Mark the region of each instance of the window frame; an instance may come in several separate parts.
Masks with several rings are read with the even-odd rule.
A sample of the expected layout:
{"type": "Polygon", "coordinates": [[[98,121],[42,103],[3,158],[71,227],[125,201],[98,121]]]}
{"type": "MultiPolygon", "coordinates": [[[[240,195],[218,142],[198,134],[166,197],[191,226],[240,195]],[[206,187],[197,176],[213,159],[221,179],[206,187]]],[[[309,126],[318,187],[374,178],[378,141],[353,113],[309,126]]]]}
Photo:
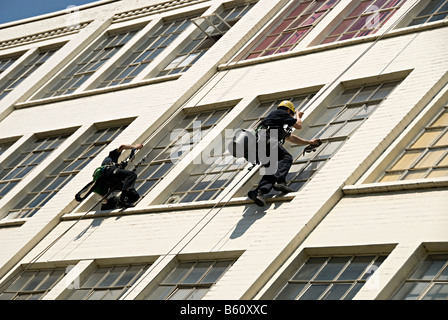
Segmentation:
{"type": "Polygon", "coordinates": [[[386,0],[378,10],[372,11],[366,11],[374,4],[369,4],[363,9],[361,13],[357,13],[351,16],[361,5],[362,3],[373,0],[358,0],[342,18],[336,23],[332,24],[332,28],[322,36],[318,43],[321,45],[347,40],[351,40],[374,34],[384,26],[390,18],[391,19],[395,14],[395,13],[401,9],[407,0],[386,0]],[[370,28],[366,26],[367,22],[371,21],[375,22],[375,17],[379,18],[379,23],[370,28]],[[393,1],[400,1],[392,7],[383,7],[393,1]],[[359,28],[354,28],[358,23],[362,24],[359,28]],[[341,32],[334,33],[337,29],[341,29],[341,32]],[[364,24],[361,23],[365,16],[364,24]],[[369,20],[369,16],[374,18],[369,20]],[[347,22],[351,22],[344,25],[347,22]]]}
{"type": "Polygon", "coordinates": [[[30,299],[30,297],[37,296],[37,300],[41,300],[49,292],[63,279],[66,274],[66,268],[62,267],[56,268],[45,268],[31,269],[27,270],[21,269],[18,274],[8,280],[2,287],[0,293],[0,297],[4,294],[8,294],[12,295],[13,299],[7,299],[10,300],[17,300],[16,298],[21,296],[23,297],[28,295],[30,299]],[[48,274],[36,284],[34,290],[23,290],[28,286],[33,282],[37,274],[41,272],[45,272],[47,271],[51,272],[48,274]],[[33,277],[25,281],[19,289],[23,289],[21,290],[7,290],[12,286],[19,281],[24,274],[30,274],[31,272],[33,277]],[[58,272],[61,274],[55,280],[48,288],[42,287],[54,272],[58,272]]]}
{"type": "Polygon", "coordinates": [[[6,78],[4,85],[0,86],[0,101],[17,87],[24,80],[29,76],[41,66],[55,53],[62,47],[60,45],[59,47],[50,49],[39,49],[39,52],[35,52],[32,58],[28,61],[24,63],[19,69],[14,72],[12,76],[7,77],[7,81],[6,78]]]}
{"type": "Polygon", "coordinates": [[[67,68],[64,68],[54,79],[49,82],[36,94],[30,100],[36,100],[63,97],[78,92],[83,85],[91,79],[94,74],[100,70],[103,65],[116,56],[121,54],[122,48],[144,28],[144,25],[139,24],[126,27],[107,30],[103,33],[70,62],[67,68]],[[108,51],[105,49],[111,49],[108,51]]]}
{"type": "Polygon", "coordinates": [[[230,6],[224,6],[216,12],[208,16],[202,16],[195,19],[206,19],[210,17],[219,16],[219,22],[218,26],[221,25],[223,20],[231,27],[224,32],[216,27],[214,28],[219,31],[211,34],[204,34],[203,28],[196,27],[198,28],[189,37],[189,41],[178,50],[169,61],[169,62],[161,66],[155,77],[169,76],[172,75],[181,74],[187,71],[205,54],[218,42],[221,37],[233,27],[233,25],[243,18],[245,14],[249,12],[256,3],[256,0],[250,0],[250,2],[243,4],[237,4],[230,6]],[[232,17],[233,12],[242,6],[242,8],[238,15],[239,18],[232,17]],[[222,13],[226,13],[226,18],[221,17],[222,13]]]}
{"type": "Polygon", "coordinates": [[[33,216],[67,184],[89,163],[95,159],[96,155],[109,145],[114,139],[124,131],[129,124],[121,122],[121,124],[111,124],[107,126],[95,126],[85,138],[81,144],[63,159],[59,159],[53,170],[42,176],[38,183],[28,192],[26,196],[19,200],[8,209],[4,218],[11,219],[29,218],[33,216]],[[113,135],[104,141],[99,140],[109,131],[107,130],[118,129],[113,135]],[[89,154],[89,150],[100,145],[101,149],[89,154]],[[97,134],[97,132],[105,131],[94,140],[89,140],[97,134]],[[64,170],[77,163],[81,159],[83,160],[73,168],[64,172],[64,170]],[[80,151],[82,152],[74,158],[70,157],[80,151]],[[84,145],[90,149],[82,150],[84,145]],[[84,157],[87,153],[89,156],[84,157]]]}
{"type": "Polygon", "coordinates": [[[207,292],[203,293],[202,298],[226,273],[234,264],[237,260],[237,258],[208,259],[204,257],[203,259],[189,260],[182,260],[177,262],[166,274],[161,280],[157,282],[149,292],[143,299],[145,300],[169,300],[180,290],[190,290],[183,298],[187,298],[193,296],[193,295],[197,289],[207,289],[207,292]],[[186,280],[191,274],[195,267],[202,263],[212,263],[195,282],[189,283],[180,283],[186,280]],[[212,271],[214,266],[220,263],[228,263],[224,270],[213,282],[201,283],[212,271]],[[175,273],[180,265],[190,265],[189,269],[184,274],[180,273],[181,278],[174,282],[168,282],[167,279],[175,273]],[[167,287],[169,291],[163,292],[162,299],[160,298],[160,294],[156,299],[151,299],[154,295],[158,294],[157,289],[167,287]]]}
{"type": "Polygon", "coordinates": [[[103,74],[95,83],[94,87],[95,89],[112,87],[125,84],[132,82],[141,74],[147,70],[148,65],[168,48],[171,44],[177,38],[189,27],[191,18],[197,16],[198,14],[193,15],[162,18],[160,23],[153,28],[139,39],[137,45],[124,53],[120,58],[120,62],[103,74]],[[173,31],[168,34],[164,33],[166,30],[170,30],[177,22],[181,22],[173,31]],[[155,43],[158,46],[154,47],[155,43]],[[124,73],[126,76],[122,77],[124,73]],[[131,68],[133,69],[128,72],[131,68]]]}
{"type": "MultiPolygon", "coordinates": [[[[391,297],[392,300],[409,300],[404,298],[410,294],[410,292],[413,288],[412,287],[406,290],[407,285],[418,284],[425,284],[425,286],[420,292],[417,297],[411,300],[428,300],[424,299],[430,291],[434,286],[434,285],[443,284],[448,288],[448,279],[437,279],[441,274],[448,271],[448,255],[445,251],[445,253],[427,253],[425,257],[417,264],[407,276],[403,282],[391,297]],[[418,272],[425,262],[430,258],[434,256],[441,256],[445,257],[445,261],[436,274],[432,278],[428,279],[424,279],[423,277],[417,278],[412,278],[415,273],[418,272]]],[[[444,300],[448,300],[448,293],[447,295],[444,300]]]]}
{"type": "Polygon", "coordinates": [[[291,300],[298,300],[304,296],[313,285],[318,286],[327,285],[327,288],[322,291],[317,298],[311,300],[320,300],[326,297],[327,295],[335,285],[345,285],[350,286],[340,298],[340,299],[345,300],[349,295],[352,299],[362,288],[366,284],[370,277],[365,277],[367,272],[375,265],[378,269],[387,258],[387,254],[364,253],[362,254],[344,254],[312,255],[308,255],[297,268],[291,266],[290,274],[292,275],[282,281],[283,285],[274,294],[273,300],[283,300],[286,298],[278,298],[287,288],[291,284],[296,284],[303,285],[303,287],[299,289],[291,300]],[[350,267],[356,258],[371,257],[370,261],[358,275],[355,279],[347,279],[339,280],[340,276],[350,267]],[[332,279],[316,279],[329,264],[332,259],[339,259],[342,258],[349,258],[334,276],[332,279]],[[324,260],[316,270],[310,275],[310,279],[292,279],[299,274],[311,259],[320,259],[324,260]],[[379,266],[376,264],[380,262],[379,266]]]}
{"type": "Polygon", "coordinates": [[[80,283],[79,288],[72,288],[63,296],[65,296],[64,300],[90,300],[90,298],[99,293],[104,293],[99,299],[91,299],[94,300],[102,300],[111,290],[115,291],[119,290],[119,294],[112,300],[118,300],[131,289],[134,284],[145,274],[147,270],[151,267],[152,263],[123,263],[125,264],[103,265],[97,265],[96,268],[83,277],[83,281],[80,283]],[[108,276],[116,269],[120,269],[121,267],[123,269],[120,273],[109,285],[101,286],[104,281],[106,281],[108,276]],[[118,285],[121,279],[122,279],[126,276],[126,272],[130,271],[133,268],[140,268],[128,281],[126,284],[118,285]],[[97,276],[96,282],[91,284],[90,282],[95,281],[94,276],[97,276]],[[82,295],[81,291],[85,291],[82,295]]]}
{"type": "MultiPolygon", "coordinates": [[[[448,157],[448,143],[440,145],[436,144],[442,140],[444,136],[448,136],[448,122],[446,126],[439,125],[437,126],[433,126],[445,113],[448,118],[448,100],[442,104],[442,107],[428,120],[418,132],[414,134],[410,140],[402,150],[400,150],[399,154],[391,159],[385,169],[378,175],[374,181],[380,183],[388,182],[411,181],[417,179],[428,179],[433,172],[439,170],[448,170],[448,163],[445,165],[440,165],[441,162],[448,157]],[[439,156],[439,158],[430,165],[417,168],[416,166],[426,157],[431,150],[442,150],[443,148],[447,149],[439,156]],[[440,130],[437,136],[433,138],[429,145],[413,147],[426,132],[436,132],[440,130]],[[406,155],[415,152],[421,153],[405,167],[393,169],[406,155]],[[421,171],[423,175],[421,177],[406,179],[408,175],[419,172],[417,171],[421,171]],[[392,179],[384,180],[388,174],[392,179]]],[[[448,177],[447,173],[444,177],[448,177]]]]}
{"type": "Polygon", "coordinates": [[[414,14],[410,21],[406,25],[406,27],[418,26],[433,22],[441,21],[446,19],[448,16],[448,1],[446,0],[439,0],[445,2],[441,3],[437,9],[436,8],[437,12],[435,11],[428,14],[423,15],[419,15],[423,12],[431,5],[431,0],[429,1],[428,1],[426,5],[421,8],[418,12],[414,14]],[[444,6],[446,6],[446,10],[444,11],[445,17],[439,20],[440,19],[433,21],[428,21],[430,20],[436,15],[440,15],[441,13],[437,11],[444,6]],[[423,21],[414,24],[415,20],[421,20],[423,21]]]}
{"type": "Polygon", "coordinates": [[[312,11],[308,17],[302,18],[314,6],[317,0],[312,1],[308,6],[302,10],[298,16],[293,19],[293,22],[279,32],[273,33],[282,26],[285,21],[289,19],[289,15],[295,11],[301,4],[305,3],[310,0],[296,0],[289,5],[274,22],[270,23],[255,40],[250,43],[249,47],[245,49],[243,54],[241,54],[237,60],[247,60],[274,55],[285,52],[289,52],[295,49],[300,43],[319,23],[322,20],[339,4],[340,0],[326,0],[329,1],[335,1],[329,5],[331,6],[324,10],[320,10],[327,4],[323,4],[316,10],[312,11]],[[292,43],[288,43],[294,36],[294,35],[302,30],[306,30],[299,37],[297,40],[292,43]],[[267,39],[272,37],[276,38],[266,46],[259,50],[257,50],[267,39]],[[312,23],[304,25],[302,23],[308,22],[312,17],[321,12],[323,12],[312,23]],[[287,39],[283,39],[283,34],[291,33],[287,39]],[[277,43],[282,40],[283,40],[280,46],[272,46],[272,44],[277,43]],[[288,27],[297,23],[300,20],[300,24],[291,28],[288,27]]]}
{"type": "Polygon", "coordinates": [[[182,159],[193,150],[194,147],[223,119],[229,114],[233,106],[210,108],[199,110],[194,109],[182,112],[163,127],[160,133],[153,137],[148,141],[143,144],[152,146],[150,150],[142,149],[142,153],[147,152],[146,159],[139,167],[137,173],[137,179],[135,185],[136,190],[138,191],[142,198],[152,191],[160,182],[175,166],[182,159]],[[171,141],[171,135],[176,129],[181,134],[187,132],[191,135],[187,142],[180,134],[175,141],[171,141]],[[198,119],[202,120],[201,125],[199,128],[200,137],[195,137],[197,127],[193,126],[198,119]],[[167,163],[171,163],[170,167],[160,176],[156,176],[163,168],[167,163]],[[145,185],[148,181],[156,181],[149,186],[143,193],[140,188],[145,185]],[[172,158],[171,155],[177,152],[183,152],[178,158],[172,158]],[[157,159],[161,156],[169,153],[169,158],[157,159]],[[185,128],[178,125],[183,122],[188,122],[185,128]],[[207,123],[216,116],[219,116],[211,123],[207,123]],[[151,166],[157,167],[151,172],[151,166]],[[146,176],[149,170],[150,175],[146,176]],[[164,141],[169,137],[169,141],[164,141]],[[201,119],[205,115],[205,119],[201,119]],[[171,162],[175,159],[175,163],[171,162]]]}

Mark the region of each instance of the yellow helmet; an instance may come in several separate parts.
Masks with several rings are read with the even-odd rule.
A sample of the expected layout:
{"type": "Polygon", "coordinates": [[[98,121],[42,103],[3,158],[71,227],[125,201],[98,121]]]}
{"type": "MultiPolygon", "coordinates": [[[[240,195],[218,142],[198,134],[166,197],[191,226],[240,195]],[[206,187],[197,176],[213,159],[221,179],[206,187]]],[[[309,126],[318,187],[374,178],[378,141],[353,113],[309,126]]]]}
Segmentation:
{"type": "Polygon", "coordinates": [[[294,113],[295,113],[295,109],[294,105],[291,101],[285,100],[281,102],[278,106],[279,107],[285,107],[290,110],[294,113]]]}

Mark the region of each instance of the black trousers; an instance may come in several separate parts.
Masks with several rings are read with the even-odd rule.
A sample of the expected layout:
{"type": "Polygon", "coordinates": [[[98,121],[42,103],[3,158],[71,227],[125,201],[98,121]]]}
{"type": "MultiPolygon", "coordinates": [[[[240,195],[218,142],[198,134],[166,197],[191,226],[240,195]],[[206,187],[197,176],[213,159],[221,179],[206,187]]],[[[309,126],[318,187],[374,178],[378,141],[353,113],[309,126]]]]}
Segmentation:
{"type": "Polygon", "coordinates": [[[113,167],[105,168],[102,178],[107,184],[111,188],[118,191],[122,191],[122,197],[128,196],[132,195],[132,198],[138,197],[138,193],[136,192],[134,187],[137,177],[136,173],[129,170],[113,167]]]}
{"type": "Polygon", "coordinates": [[[273,186],[276,182],[279,183],[286,183],[286,177],[288,174],[293,162],[293,158],[289,152],[284,148],[282,144],[277,143],[278,156],[277,169],[274,175],[264,175],[260,181],[256,190],[260,190],[262,194],[268,194],[272,190],[273,186]]]}

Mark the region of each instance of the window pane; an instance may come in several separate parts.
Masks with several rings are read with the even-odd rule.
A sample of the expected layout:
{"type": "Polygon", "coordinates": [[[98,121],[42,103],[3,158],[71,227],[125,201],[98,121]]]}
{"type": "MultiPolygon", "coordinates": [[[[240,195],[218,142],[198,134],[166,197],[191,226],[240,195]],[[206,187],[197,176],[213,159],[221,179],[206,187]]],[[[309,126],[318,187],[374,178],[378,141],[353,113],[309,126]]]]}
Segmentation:
{"type": "Polygon", "coordinates": [[[319,285],[315,284],[317,285],[311,285],[306,291],[299,299],[300,300],[317,300],[328,287],[330,285],[319,285]]]}
{"type": "Polygon", "coordinates": [[[275,298],[277,300],[292,300],[296,298],[301,291],[306,285],[306,283],[287,283],[287,284],[283,289],[275,298]]]}
{"type": "Polygon", "coordinates": [[[175,287],[176,286],[158,286],[157,289],[152,292],[146,299],[149,300],[162,300],[166,299],[166,298],[175,287]]]}
{"type": "Polygon", "coordinates": [[[123,272],[125,269],[125,267],[115,267],[111,269],[110,269],[107,275],[97,286],[98,287],[109,287],[113,285],[113,284],[123,272]]]}
{"type": "Polygon", "coordinates": [[[435,164],[445,152],[445,150],[443,149],[434,149],[434,150],[427,151],[429,152],[417,163],[416,168],[421,168],[435,165],[435,164]]]}
{"type": "Polygon", "coordinates": [[[379,181],[379,182],[383,182],[396,181],[399,179],[402,173],[400,172],[396,173],[386,173],[379,181]]]}
{"type": "Polygon", "coordinates": [[[187,289],[177,289],[177,291],[173,294],[170,296],[168,300],[182,300],[186,298],[192,291],[193,290],[189,288],[187,289]]]}
{"type": "Polygon", "coordinates": [[[418,148],[430,146],[434,141],[440,134],[442,130],[440,129],[432,131],[434,130],[424,132],[411,147],[412,148],[418,148]]]}
{"type": "Polygon", "coordinates": [[[84,288],[91,288],[95,287],[102,278],[108,273],[108,269],[106,268],[101,268],[96,271],[89,276],[82,286],[84,288]]]}
{"type": "Polygon", "coordinates": [[[448,296],[448,284],[439,284],[435,283],[431,288],[425,295],[422,300],[446,300],[448,296]]]}
{"type": "Polygon", "coordinates": [[[406,282],[397,293],[393,298],[393,300],[416,300],[418,297],[422,292],[428,285],[428,283],[414,282],[406,282]]]}
{"type": "Polygon", "coordinates": [[[319,273],[316,277],[315,280],[333,280],[349,260],[349,257],[334,257],[330,259],[330,260],[325,266],[319,273]]]}
{"type": "Polygon", "coordinates": [[[188,275],[182,282],[182,283],[187,284],[193,284],[198,282],[199,280],[205,273],[210,267],[213,263],[214,262],[199,262],[188,275]]]}
{"type": "Polygon", "coordinates": [[[333,284],[331,287],[325,294],[321,299],[324,300],[340,300],[347,291],[351,286],[351,284],[333,284]]]}
{"type": "Polygon", "coordinates": [[[355,280],[359,278],[366,269],[369,264],[371,263],[374,258],[373,256],[362,256],[358,257],[355,257],[353,260],[340,276],[337,280],[355,280]]]}
{"type": "Polygon", "coordinates": [[[122,295],[123,291],[122,289],[115,289],[113,290],[108,290],[105,294],[101,299],[102,300],[116,300],[122,295]]]}
{"type": "Polygon", "coordinates": [[[208,289],[195,289],[187,298],[187,300],[201,300],[204,295],[210,290],[208,289]]]}
{"type": "Polygon", "coordinates": [[[391,169],[392,170],[401,170],[410,168],[411,166],[415,161],[421,154],[421,152],[419,151],[407,151],[395,164],[391,169]]]}
{"type": "Polygon", "coordinates": [[[194,265],[194,263],[182,263],[178,265],[164,281],[164,283],[177,283],[181,281],[183,277],[187,274],[194,265]]]}
{"type": "Polygon", "coordinates": [[[410,278],[411,279],[426,280],[430,280],[434,278],[441,269],[444,264],[446,263],[446,259],[439,259],[430,256],[422,262],[418,269],[414,272],[410,278]]]}
{"type": "Polygon", "coordinates": [[[202,283],[215,283],[218,279],[227,269],[232,263],[234,261],[219,261],[214,264],[212,268],[201,282],[202,283]]]}
{"type": "Polygon", "coordinates": [[[328,258],[321,257],[323,258],[310,258],[302,267],[292,279],[295,280],[310,280],[327,259],[328,258]]]}
{"type": "Polygon", "coordinates": [[[7,291],[17,291],[15,292],[21,291],[21,290],[27,282],[31,280],[34,276],[35,272],[26,271],[19,276],[7,289],[7,291]]]}

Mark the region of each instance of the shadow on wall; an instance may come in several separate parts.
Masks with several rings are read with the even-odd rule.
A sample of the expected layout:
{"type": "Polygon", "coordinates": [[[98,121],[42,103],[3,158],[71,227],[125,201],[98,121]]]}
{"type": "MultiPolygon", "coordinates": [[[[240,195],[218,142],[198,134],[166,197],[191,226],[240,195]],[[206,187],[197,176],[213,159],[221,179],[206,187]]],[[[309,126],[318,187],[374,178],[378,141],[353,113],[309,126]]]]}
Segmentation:
{"type": "Polygon", "coordinates": [[[271,205],[262,208],[255,205],[248,205],[244,208],[242,219],[238,222],[229,238],[231,239],[235,239],[240,237],[258,220],[262,218],[266,215],[268,210],[272,212],[272,211],[277,209],[285,202],[277,202],[269,204],[271,205]]]}

